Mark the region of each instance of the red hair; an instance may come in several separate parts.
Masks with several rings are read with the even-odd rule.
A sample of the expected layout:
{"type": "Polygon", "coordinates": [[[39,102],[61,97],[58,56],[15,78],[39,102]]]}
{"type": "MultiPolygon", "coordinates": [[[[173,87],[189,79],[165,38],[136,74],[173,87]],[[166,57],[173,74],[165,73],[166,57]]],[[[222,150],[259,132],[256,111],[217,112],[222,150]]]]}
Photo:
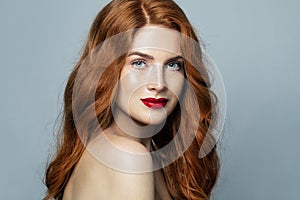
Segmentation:
{"type": "MultiPolygon", "coordinates": [[[[108,38],[122,32],[142,27],[148,24],[160,25],[180,32],[196,42],[192,47],[182,46],[186,59],[184,64],[185,70],[185,75],[196,97],[201,114],[197,119],[189,117],[189,110],[195,109],[191,101],[191,91],[187,90],[183,96],[183,105],[177,106],[168,118],[165,126],[162,131],[152,138],[158,148],[162,148],[172,140],[179,129],[179,124],[183,124],[181,130],[182,135],[190,135],[188,127],[190,123],[197,122],[198,128],[196,135],[191,144],[182,156],[169,165],[163,168],[163,171],[169,192],[174,199],[200,199],[205,200],[209,199],[212,189],[216,182],[219,170],[219,161],[216,149],[214,137],[210,137],[208,144],[203,144],[204,138],[210,135],[209,129],[214,124],[216,113],[216,98],[210,89],[210,84],[207,70],[202,62],[202,54],[199,41],[193,28],[184,13],[174,1],[170,0],[113,0],[101,10],[95,19],[91,27],[88,38],[81,57],[72,72],[69,78],[65,89],[64,98],[64,109],[63,114],[62,127],[58,134],[59,140],[55,157],[49,165],[46,171],[45,183],[48,189],[47,194],[44,200],[55,199],[62,199],[64,190],[75,166],[78,162],[85,149],[84,144],[78,134],[78,127],[75,126],[72,107],[72,97],[74,89],[74,82],[80,68],[85,60],[99,44],[108,38]],[[209,145],[214,147],[202,158],[198,157],[202,145],[209,145]],[[184,119],[180,118],[181,114],[185,115],[184,119]]],[[[86,95],[90,93],[89,86],[83,84],[76,95],[78,96],[81,101],[80,117],[84,118],[86,122],[81,128],[87,131],[93,128],[92,124],[96,121],[90,115],[91,110],[96,110],[97,119],[102,129],[107,128],[111,123],[113,119],[110,107],[114,93],[115,85],[117,84],[124,61],[125,56],[123,55],[116,60],[109,66],[100,79],[97,77],[93,80],[89,80],[88,84],[93,84],[97,86],[96,91],[95,101],[91,102],[85,101],[86,95]]],[[[86,77],[90,76],[89,71],[85,71],[81,76],[86,77]]],[[[180,138],[183,142],[186,138],[180,138]]]]}

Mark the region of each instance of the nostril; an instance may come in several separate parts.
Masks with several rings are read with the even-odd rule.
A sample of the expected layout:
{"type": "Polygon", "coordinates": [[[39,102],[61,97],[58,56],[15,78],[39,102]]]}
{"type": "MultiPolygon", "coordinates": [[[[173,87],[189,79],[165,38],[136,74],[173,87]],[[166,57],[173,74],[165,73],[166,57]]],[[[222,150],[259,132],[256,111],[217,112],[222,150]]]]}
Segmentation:
{"type": "Polygon", "coordinates": [[[161,91],[165,89],[165,85],[160,83],[149,83],[147,86],[148,89],[154,91],[152,90],[161,91]]]}

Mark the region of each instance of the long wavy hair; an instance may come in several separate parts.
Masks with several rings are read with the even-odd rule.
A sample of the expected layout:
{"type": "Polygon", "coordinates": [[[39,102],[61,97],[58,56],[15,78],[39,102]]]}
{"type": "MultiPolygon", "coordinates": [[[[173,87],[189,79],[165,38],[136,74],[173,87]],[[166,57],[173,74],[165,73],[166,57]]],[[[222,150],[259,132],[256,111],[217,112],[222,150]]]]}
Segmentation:
{"type": "MultiPolygon", "coordinates": [[[[163,168],[163,172],[168,190],[173,199],[193,199],[208,200],[218,177],[219,167],[219,161],[213,136],[204,144],[204,139],[210,135],[210,127],[215,124],[217,100],[210,87],[209,73],[203,64],[201,47],[200,42],[192,26],[179,6],[173,0],[113,0],[99,12],[92,25],[80,59],[74,68],[68,80],[64,94],[64,107],[60,130],[58,132],[58,138],[57,151],[54,158],[49,164],[46,171],[45,182],[48,189],[44,200],[55,199],[62,200],[64,190],[75,167],[85,150],[84,143],[78,134],[78,129],[75,125],[74,115],[72,107],[72,98],[74,90],[74,82],[80,68],[90,54],[106,39],[119,33],[143,27],[148,24],[163,26],[180,32],[195,41],[197,45],[189,46],[181,46],[185,55],[184,65],[185,75],[196,97],[198,104],[192,102],[189,90],[183,96],[182,105],[177,105],[175,109],[168,117],[164,128],[152,138],[157,148],[162,148],[171,141],[179,130],[179,124],[183,124],[181,128],[181,135],[190,135],[195,133],[189,133],[189,124],[196,121],[198,129],[190,146],[178,159],[163,168]],[[199,158],[199,152],[205,144],[211,147],[204,157],[199,158]],[[196,105],[201,112],[198,117],[189,116],[189,110],[193,110],[196,105]]],[[[86,85],[82,84],[76,95],[81,102],[79,117],[85,120],[86,124],[80,127],[88,132],[93,132],[95,121],[90,114],[91,110],[96,110],[97,119],[102,129],[107,128],[113,121],[111,106],[115,91],[115,87],[119,79],[121,70],[124,65],[125,54],[114,61],[106,70],[100,78],[89,79],[86,85]],[[90,85],[96,85],[96,93],[94,102],[85,101],[87,95],[93,91],[89,91],[90,85]]],[[[91,76],[90,71],[86,70],[80,76],[85,77],[91,76]]],[[[185,138],[180,138],[184,142],[185,138]]]]}

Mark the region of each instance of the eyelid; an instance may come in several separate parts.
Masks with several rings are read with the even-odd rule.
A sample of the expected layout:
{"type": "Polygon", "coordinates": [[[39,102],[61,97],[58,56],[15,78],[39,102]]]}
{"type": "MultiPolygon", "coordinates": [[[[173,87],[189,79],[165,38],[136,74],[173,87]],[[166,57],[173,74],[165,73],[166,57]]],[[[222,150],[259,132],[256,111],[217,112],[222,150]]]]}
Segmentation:
{"type": "Polygon", "coordinates": [[[146,60],[144,59],[136,58],[138,59],[134,59],[130,61],[130,66],[135,69],[142,70],[144,70],[147,66],[146,60]],[[142,66],[138,66],[137,63],[137,62],[141,62],[142,63],[138,64],[142,66]]]}
{"type": "Polygon", "coordinates": [[[178,65],[178,69],[176,70],[179,70],[183,68],[184,64],[183,62],[178,60],[173,60],[175,61],[171,61],[164,65],[164,66],[168,66],[170,64],[177,64],[178,65]]]}
{"type": "Polygon", "coordinates": [[[183,57],[179,56],[176,56],[176,57],[169,59],[163,64],[166,65],[173,62],[179,62],[183,64],[183,60],[184,61],[183,57]]]}
{"type": "Polygon", "coordinates": [[[171,63],[176,63],[183,64],[183,62],[178,60],[172,60],[174,61],[167,62],[166,65],[167,65],[171,63]]]}
{"type": "MultiPolygon", "coordinates": [[[[179,65],[179,69],[178,70],[182,69],[184,66],[184,62],[182,58],[177,58],[179,57],[171,59],[170,59],[166,61],[166,62],[162,65],[166,67],[167,66],[170,64],[177,64],[179,65]]],[[[130,65],[134,65],[136,61],[137,62],[140,61],[141,63],[142,61],[145,66],[148,66],[148,60],[143,57],[137,56],[139,57],[134,58],[131,60],[129,62],[130,65]]]]}
{"type": "Polygon", "coordinates": [[[137,58],[130,61],[130,63],[131,65],[138,61],[144,62],[146,65],[146,60],[145,59],[137,58]]]}

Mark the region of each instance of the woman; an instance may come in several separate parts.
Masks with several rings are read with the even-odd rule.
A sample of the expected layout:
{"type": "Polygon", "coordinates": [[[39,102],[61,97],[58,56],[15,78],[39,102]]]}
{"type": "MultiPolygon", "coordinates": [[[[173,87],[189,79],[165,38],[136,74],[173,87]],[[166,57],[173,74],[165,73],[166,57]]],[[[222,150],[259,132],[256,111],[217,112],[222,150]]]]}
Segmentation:
{"type": "Polygon", "coordinates": [[[215,145],[215,139],[209,134],[216,121],[216,99],[210,88],[208,72],[203,63],[200,45],[192,26],[181,9],[171,0],[114,0],[100,11],[93,23],[82,55],[70,76],[64,93],[64,112],[60,140],[55,157],[48,167],[46,174],[47,195],[44,199],[126,199],[209,199],[218,175],[219,163],[215,145]],[[203,155],[199,157],[199,151],[203,155]]]}

